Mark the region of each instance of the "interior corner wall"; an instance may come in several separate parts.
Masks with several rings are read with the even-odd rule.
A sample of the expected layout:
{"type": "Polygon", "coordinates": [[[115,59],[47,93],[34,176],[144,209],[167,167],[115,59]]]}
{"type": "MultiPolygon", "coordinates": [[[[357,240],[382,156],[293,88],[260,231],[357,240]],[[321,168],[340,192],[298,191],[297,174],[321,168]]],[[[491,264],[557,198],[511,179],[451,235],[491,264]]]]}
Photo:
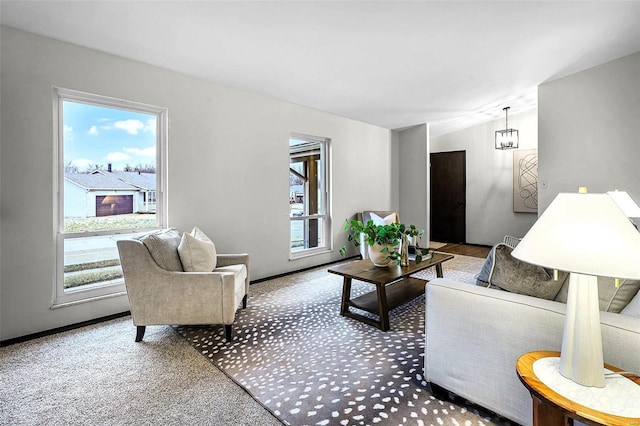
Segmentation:
{"type": "Polygon", "coordinates": [[[0,271],[0,340],[5,340],[126,311],[130,308],[125,295],[51,310],[55,257],[53,212],[54,200],[53,87],[61,87],[154,105],[168,108],[168,224],[184,231],[197,225],[214,240],[219,253],[249,252],[251,259],[251,279],[258,279],[339,260],[338,248],[348,242],[343,227],[344,219],[370,206],[382,209],[392,209],[391,184],[392,145],[390,130],[224,86],[171,71],[7,27],[2,25],[0,55],[0,119],[0,200],[1,210],[0,271]],[[333,219],[333,251],[296,260],[289,260],[290,232],[289,207],[289,136],[292,132],[331,138],[331,212],[333,219]]]}
{"type": "Polygon", "coordinates": [[[403,223],[416,225],[417,229],[424,229],[425,233],[422,238],[422,245],[427,246],[429,240],[428,197],[429,188],[428,173],[428,127],[425,123],[404,130],[394,131],[397,136],[398,158],[398,187],[397,192],[399,196],[398,212],[403,223]]]}
{"type": "Polygon", "coordinates": [[[544,211],[559,192],[577,192],[580,186],[587,186],[590,193],[599,193],[617,189],[627,191],[636,202],[640,201],[640,52],[540,85],[538,92],[539,114],[539,182],[543,184],[539,192],[540,213],[544,211]]]}
{"type": "MultiPolygon", "coordinates": [[[[534,213],[514,213],[513,208],[513,150],[495,150],[495,131],[504,128],[504,119],[499,119],[443,135],[430,137],[430,152],[466,151],[466,242],[471,244],[492,245],[503,240],[505,235],[521,237],[528,231],[538,217],[534,213]]],[[[509,115],[509,127],[519,129],[520,149],[537,149],[538,145],[537,111],[535,110],[509,115]]],[[[431,205],[430,210],[439,208],[431,205]]]]}
{"type": "Polygon", "coordinates": [[[400,198],[399,189],[400,172],[399,145],[399,141],[400,139],[399,132],[395,130],[392,130],[391,135],[392,140],[391,161],[392,172],[391,191],[391,204],[392,206],[391,211],[399,212],[400,198]]]}

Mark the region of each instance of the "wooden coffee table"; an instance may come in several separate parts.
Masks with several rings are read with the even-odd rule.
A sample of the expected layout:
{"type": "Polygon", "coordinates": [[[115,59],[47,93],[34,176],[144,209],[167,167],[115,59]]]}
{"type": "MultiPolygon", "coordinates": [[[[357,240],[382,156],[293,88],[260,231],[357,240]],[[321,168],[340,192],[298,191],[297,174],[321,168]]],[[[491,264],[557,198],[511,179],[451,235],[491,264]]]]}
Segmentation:
{"type": "Polygon", "coordinates": [[[387,267],[377,267],[368,259],[361,260],[339,265],[329,268],[328,272],[343,276],[343,288],[340,314],[374,326],[386,331],[390,330],[389,317],[389,311],[410,301],[420,295],[424,295],[426,281],[408,276],[419,271],[435,266],[437,277],[443,277],[442,268],[442,263],[453,258],[450,254],[434,252],[431,259],[424,260],[418,265],[413,261],[409,261],[409,266],[403,267],[393,264],[387,267]],[[351,285],[353,279],[376,285],[376,290],[358,297],[351,299],[351,285]],[[351,311],[350,306],[378,316],[379,320],[377,321],[367,316],[351,311]]]}

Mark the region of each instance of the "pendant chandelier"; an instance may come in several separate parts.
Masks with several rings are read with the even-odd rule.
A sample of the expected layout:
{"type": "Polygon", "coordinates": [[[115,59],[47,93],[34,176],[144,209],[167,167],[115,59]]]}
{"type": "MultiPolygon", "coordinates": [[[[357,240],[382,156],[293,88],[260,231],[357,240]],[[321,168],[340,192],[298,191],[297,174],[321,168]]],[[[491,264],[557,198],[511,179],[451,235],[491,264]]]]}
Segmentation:
{"type": "Polygon", "coordinates": [[[502,109],[505,111],[505,129],[501,130],[497,130],[495,133],[495,149],[501,150],[512,149],[517,149],[519,142],[519,137],[518,130],[514,129],[510,129],[508,126],[508,111],[511,107],[506,107],[502,109]]]}

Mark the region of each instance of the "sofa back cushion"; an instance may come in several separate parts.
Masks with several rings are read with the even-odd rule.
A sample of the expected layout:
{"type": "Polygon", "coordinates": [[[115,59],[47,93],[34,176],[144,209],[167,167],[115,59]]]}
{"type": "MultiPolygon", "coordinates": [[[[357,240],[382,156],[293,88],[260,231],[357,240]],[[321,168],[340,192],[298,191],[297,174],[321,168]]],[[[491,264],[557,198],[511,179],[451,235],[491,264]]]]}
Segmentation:
{"type": "Polygon", "coordinates": [[[140,238],[150,253],[157,265],[163,269],[170,271],[183,271],[183,267],[178,252],[178,247],[181,241],[181,234],[176,228],[169,228],[147,234],[140,238]]]}
{"type": "MultiPolygon", "coordinates": [[[[601,311],[620,313],[625,308],[638,292],[640,288],[640,280],[621,280],[621,284],[619,288],[615,288],[615,278],[603,277],[598,276],[599,307],[601,311]]],[[[554,300],[564,303],[567,302],[569,279],[560,290],[554,300]]]]}

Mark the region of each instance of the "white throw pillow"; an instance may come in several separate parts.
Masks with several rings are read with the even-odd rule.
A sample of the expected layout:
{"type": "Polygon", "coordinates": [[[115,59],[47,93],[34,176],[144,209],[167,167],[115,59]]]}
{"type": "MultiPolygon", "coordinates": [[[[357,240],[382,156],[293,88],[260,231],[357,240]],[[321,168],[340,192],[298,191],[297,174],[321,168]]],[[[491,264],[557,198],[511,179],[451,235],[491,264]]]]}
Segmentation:
{"type": "Polygon", "coordinates": [[[383,218],[372,212],[370,212],[370,215],[371,219],[376,226],[381,226],[391,224],[396,222],[396,213],[393,213],[383,218]]]}
{"type": "Polygon", "coordinates": [[[178,252],[185,272],[210,272],[215,269],[217,256],[215,245],[199,228],[194,227],[191,233],[184,233],[178,248],[178,252]]]}

